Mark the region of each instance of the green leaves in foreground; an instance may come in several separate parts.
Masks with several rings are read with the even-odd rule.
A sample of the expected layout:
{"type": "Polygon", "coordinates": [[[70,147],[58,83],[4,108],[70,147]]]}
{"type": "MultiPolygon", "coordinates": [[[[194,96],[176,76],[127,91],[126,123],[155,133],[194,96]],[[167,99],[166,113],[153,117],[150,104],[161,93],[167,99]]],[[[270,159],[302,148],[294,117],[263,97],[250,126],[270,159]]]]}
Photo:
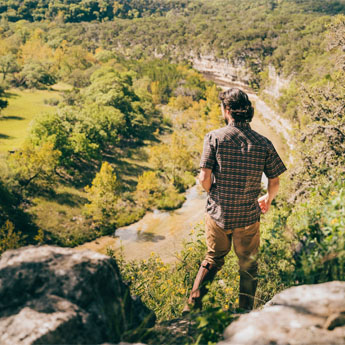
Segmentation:
{"type": "Polygon", "coordinates": [[[288,222],[288,226],[293,227],[299,242],[295,252],[295,280],[299,283],[317,283],[334,280],[345,280],[345,180],[340,180],[330,187],[320,187],[310,199],[308,203],[304,203],[296,207],[294,214],[289,217],[288,222]]]}

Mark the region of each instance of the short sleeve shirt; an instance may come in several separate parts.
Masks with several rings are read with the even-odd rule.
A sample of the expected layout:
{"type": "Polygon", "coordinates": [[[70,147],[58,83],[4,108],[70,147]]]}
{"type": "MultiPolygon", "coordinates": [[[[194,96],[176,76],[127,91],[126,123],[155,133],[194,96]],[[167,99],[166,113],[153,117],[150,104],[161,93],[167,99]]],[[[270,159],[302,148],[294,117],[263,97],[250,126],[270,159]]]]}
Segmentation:
{"type": "Polygon", "coordinates": [[[212,170],[212,184],[207,199],[206,208],[206,212],[215,220],[218,225],[226,231],[250,225],[260,220],[261,210],[257,201],[261,188],[261,181],[263,172],[269,178],[275,178],[287,170],[284,164],[279,156],[270,140],[256,132],[252,130],[248,123],[239,123],[233,122],[222,128],[207,133],[204,139],[203,151],[200,163],[200,168],[208,168],[212,170]]]}

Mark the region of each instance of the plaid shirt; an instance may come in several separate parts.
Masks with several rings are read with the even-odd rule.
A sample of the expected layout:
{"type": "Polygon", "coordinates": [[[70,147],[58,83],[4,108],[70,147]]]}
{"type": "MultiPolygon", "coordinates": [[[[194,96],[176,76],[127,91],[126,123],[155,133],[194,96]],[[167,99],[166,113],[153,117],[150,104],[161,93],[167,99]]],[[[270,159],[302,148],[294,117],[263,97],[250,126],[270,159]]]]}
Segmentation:
{"type": "Polygon", "coordinates": [[[275,178],[287,170],[270,140],[254,131],[253,131],[248,123],[239,123],[233,122],[222,128],[207,133],[204,140],[204,144],[200,167],[212,169],[213,177],[212,184],[208,195],[206,207],[206,212],[215,220],[218,225],[226,231],[236,228],[250,225],[260,220],[261,210],[258,203],[258,198],[261,188],[262,173],[264,172],[267,178],[275,178]]]}

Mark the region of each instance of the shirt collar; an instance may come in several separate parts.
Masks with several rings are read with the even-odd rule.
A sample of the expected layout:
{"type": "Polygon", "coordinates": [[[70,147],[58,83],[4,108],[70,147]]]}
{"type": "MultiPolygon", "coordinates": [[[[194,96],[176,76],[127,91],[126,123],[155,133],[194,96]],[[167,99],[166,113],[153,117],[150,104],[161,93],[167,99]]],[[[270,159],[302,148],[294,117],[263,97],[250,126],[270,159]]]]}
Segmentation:
{"type": "Polygon", "coordinates": [[[229,122],[228,126],[231,126],[241,128],[249,128],[249,129],[251,128],[249,122],[241,122],[231,121],[233,122],[229,122]]]}

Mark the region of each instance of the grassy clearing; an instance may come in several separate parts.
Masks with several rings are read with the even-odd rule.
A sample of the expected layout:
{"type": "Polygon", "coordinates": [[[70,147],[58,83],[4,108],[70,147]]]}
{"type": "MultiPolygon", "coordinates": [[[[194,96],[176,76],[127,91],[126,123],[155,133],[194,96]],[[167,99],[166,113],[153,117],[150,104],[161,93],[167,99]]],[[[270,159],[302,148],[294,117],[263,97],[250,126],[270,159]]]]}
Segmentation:
{"type": "Polygon", "coordinates": [[[53,98],[57,99],[61,99],[60,91],[38,90],[22,90],[13,88],[6,91],[6,98],[9,104],[1,113],[0,118],[0,153],[2,153],[19,148],[27,136],[30,123],[37,115],[47,112],[52,112],[56,109],[55,107],[44,103],[44,100],[53,98]]]}
{"type": "Polygon", "coordinates": [[[47,195],[34,198],[29,211],[35,218],[35,222],[39,228],[44,230],[45,234],[45,242],[59,243],[70,246],[90,240],[98,236],[97,231],[91,228],[89,223],[82,214],[82,207],[87,201],[85,191],[69,186],[58,185],[54,192],[51,196],[47,195]]]}

